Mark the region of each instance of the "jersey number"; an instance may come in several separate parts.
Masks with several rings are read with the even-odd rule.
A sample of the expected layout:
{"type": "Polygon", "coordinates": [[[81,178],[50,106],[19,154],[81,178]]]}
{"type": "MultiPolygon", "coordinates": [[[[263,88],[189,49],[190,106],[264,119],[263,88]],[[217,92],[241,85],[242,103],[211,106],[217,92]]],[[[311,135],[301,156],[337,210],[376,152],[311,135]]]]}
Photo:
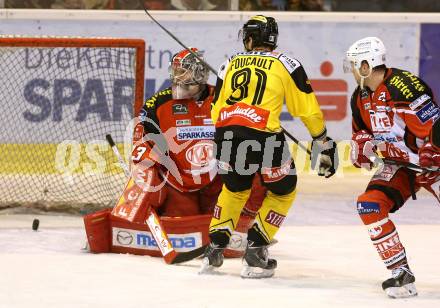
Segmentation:
{"type": "MultiPolygon", "coordinates": [[[[249,88],[248,88],[251,78],[252,72],[250,68],[245,68],[235,72],[232,76],[231,81],[231,85],[233,93],[231,95],[226,101],[227,105],[232,105],[242,100],[248,96],[249,88]],[[238,97],[233,95],[239,90],[238,97]]],[[[252,101],[252,105],[257,105],[261,104],[264,93],[266,87],[267,77],[266,73],[262,70],[258,69],[255,69],[255,73],[257,77],[257,83],[254,96],[252,101]]]]}

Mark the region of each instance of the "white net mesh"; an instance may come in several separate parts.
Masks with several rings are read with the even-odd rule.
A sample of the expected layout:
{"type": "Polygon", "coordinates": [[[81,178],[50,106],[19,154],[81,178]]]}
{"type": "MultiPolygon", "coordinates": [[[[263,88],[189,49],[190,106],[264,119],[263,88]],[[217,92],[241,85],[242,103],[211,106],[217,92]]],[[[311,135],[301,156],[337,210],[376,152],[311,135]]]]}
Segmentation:
{"type": "MultiPolygon", "coordinates": [[[[94,46],[98,39],[88,41],[83,39],[76,46],[38,47],[38,38],[32,46],[15,47],[11,46],[0,46],[0,126],[0,209],[11,208],[29,211],[33,209],[57,211],[84,212],[98,208],[112,205],[124,186],[125,178],[105,140],[105,135],[110,134],[121,147],[128,124],[134,113],[136,92],[141,91],[135,80],[143,77],[136,70],[136,64],[142,50],[132,46],[118,47],[117,40],[107,46],[94,46]]],[[[68,40],[74,45],[76,39],[72,38],[68,40]]]]}

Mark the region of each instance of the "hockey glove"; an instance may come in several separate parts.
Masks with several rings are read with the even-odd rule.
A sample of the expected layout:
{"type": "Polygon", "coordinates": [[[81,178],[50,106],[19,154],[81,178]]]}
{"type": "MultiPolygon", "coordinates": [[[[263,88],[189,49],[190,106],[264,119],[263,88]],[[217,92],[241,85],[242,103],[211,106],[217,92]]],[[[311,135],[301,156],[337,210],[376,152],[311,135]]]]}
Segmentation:
{"type": "Polygon", "coordinates": [[[419,149],[419,163],[421,167],[429,168],[430,167],[435,167],[440,168],[440,149],[437,148],[429,142],[428,142],[419,149]]]}
{"type": "Polygon", "coordinates": [[[416,176],[416,183],[420,186],[424,188],[435,196],[439,202],[440,204],[440,192],[438,188],[438,182],[440,182],[440,173],[439,171],[435,171],[433,172],[424,172],[416,176]]]}
{"type": "Polygon", "coordinates": [[[337,144],[330,137],[326,137],[325,141],[319,140],[312,140],[312,146],[311,161],[312,169],[316,169],[315,168],[319,157],[318,175],[328,178],[334,175],[336,171],[338,164],[337,144]]]}
{"type": "Polygon", "coordinates": [[[409,162],[409,154],[405,151],[396,146],[392,143],[388,142],[382,142],[377,144],[377,152],[378,152],[383,156],[381,157],[389,158],[395,161],[408,162],[409,162]]]}
{"type": "Polygon", "coordinates": [[[370,171],[373,166],[371,159],[372,157],[376,156],[376,148],[373,143],[373,135],[369,133],[365,130],[361,130],[352,134],[352,145],[350,155],[351,160],[354,166],[358,168],[365,168],[370,171]]]}

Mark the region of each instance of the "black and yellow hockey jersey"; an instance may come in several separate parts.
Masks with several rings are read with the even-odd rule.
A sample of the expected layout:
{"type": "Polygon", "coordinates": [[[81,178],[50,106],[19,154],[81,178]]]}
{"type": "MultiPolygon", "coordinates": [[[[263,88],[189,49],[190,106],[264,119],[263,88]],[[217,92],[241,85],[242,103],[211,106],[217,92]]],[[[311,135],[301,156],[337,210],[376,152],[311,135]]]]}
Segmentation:
{"type": "Polygon", "coordinates": [[[280,53],[272,52],[251,51],[236,54],[223,63],[218,73],[215,97],[212,105],[211,116],[217,128],[233,126],[241,126],[268,133],[281,133],[280,115],[285,100],[288,112],[294,117],[299,117],[306,126],[313,138],[319,137],[325,133],[325,123],[318,103],[304,69],[299,61],[280,53]]]}

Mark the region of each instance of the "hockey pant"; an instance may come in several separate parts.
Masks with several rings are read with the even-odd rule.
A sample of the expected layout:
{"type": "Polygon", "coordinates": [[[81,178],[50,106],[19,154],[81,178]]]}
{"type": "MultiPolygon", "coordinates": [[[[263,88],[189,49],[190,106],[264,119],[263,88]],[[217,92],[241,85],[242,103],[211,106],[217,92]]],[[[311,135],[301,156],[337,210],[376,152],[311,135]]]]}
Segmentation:
{"type": "Polygon", "coordinates": [[[243,140],[237,139],[233,141],[230,160],[227,162],[221,160],[221,151],[222,147],[221,142],[218,142],[217,157],[220,161],[219,165],[222,169],[221,174],[224,184],[217,203],[214,209],[213,217],[210,226],[210,233],[211,241],[222,247],[226,246],[231,236],[237,225],[238,219],[242,210],[250,195],[250,189],[254,177],[261,177],[263,186],[267,187],[267,193],[262,204],[261,208],[257,211],[254,223],[248,232],[248,241],[252,241],[257,245],[265,245],[269,244],[285,219],[288,212],[295,198],[295,191],[297,178],[295,172],[295,167],[287,146],[283,147],[275,148],[271,167],[264,167],[262,159],[264,153],[249,151],[237,155],[237,149],[243,140]],[[258,172],[246,175],[241,174],[234,169],[235,163],[235,157],[243,157],[246,165],[258,165],[258,172]]]}

